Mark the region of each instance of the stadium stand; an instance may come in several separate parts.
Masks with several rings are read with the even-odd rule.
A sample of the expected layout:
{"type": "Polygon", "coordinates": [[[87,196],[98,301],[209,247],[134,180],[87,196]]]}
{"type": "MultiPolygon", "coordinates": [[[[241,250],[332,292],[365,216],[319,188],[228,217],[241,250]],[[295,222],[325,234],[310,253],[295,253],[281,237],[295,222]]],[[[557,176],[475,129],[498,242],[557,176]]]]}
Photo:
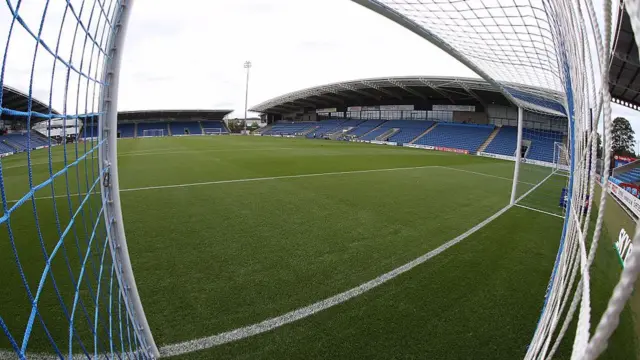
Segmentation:
{"type": "Polygon", "coordinates": [[[333,133],[342,129],[344,122],[340,120],[334,119],[329,119],[331,120],[326,120],[319,122],[317,127],[305,136],[308,138],[323,138],[325,134],[333,133]]]}
{"type": "Polygon", "coordinates": [[[123,124],[118,124],[118,132],[122,138],[131,138],[135,136],[135,124],[127,123],[123,124]]]}
{"type": "MultiPolygon", "coordinates": [[[[525,158],[548,162],[554,162],[554,144],[557,142],[562,142],[564,135],[559,132],[548,131],[542,132],[535,130],[523,129],[523,140],[530,140],[530,145],[525,158]]],[[[509,156],[514,156],[517,142],[517,127],[503,126],[490,144],[486,148],[484,152],[509,156]]]]}
{"type": "Polygon", "coordinates": [[[475,152],[483,143],[487,139],[494,129],[494,125],[478,125],[451,123],[440,122],[434,129],[416,141],[415,144],[444,147],[456,149],[466,150],[470,152],[475,152]]]}
{"type": "Polygon", "coordinates": [[[628,183],[634,184],[640,182],[640,168],[634,168],[630,170],[625,172],[616,174],[615,177],[616,178],[623,182],[628,183]]]}
{"type": "Polygon", "coordinates": [[[536,160],[548,162],[554,162],[554,144],[558,142],[562,143],[564,135],[560,132],[548,131],[541,133],[539,131],[527,129],[523,129],[523,139],[532,141],[527,153],[526,158],[536,160]]]}
{"type": "Polygon", "coordinates": [[[305,132],[310,130],[319,124],[315,122],[303,122],[299,123],[285,122],[280,122],[273,125],[271,129],[261,134],[266,135],[292,135],[301,134],[305,132]]]}
{"type": "Polygon", "coordinates": [[[142,122],[137,124],[137,136],[143,136],[145,130],[163,130],[166,136],[167,134],[168,136],[168,123],[166,122],[158,122],[146,123],[142,122]]]}
{"type": "Polygon", "coordinates": [[[517,140],[517,128],[508,126],[502,126],[495,137],[487,147],[486,146],[485,152],[490,153],[508,156],[514,156],[516,148],[517,140]]]}
{"type": "Polygon", "coordinates": [[[355,128],[351,130],[351,131],[347,133],[356,137],[360,137],[366,134],[383,123],[384,123],[384,120],[368,120],[366,121],[361,123],[355,128]]]}
{"type": "Polygon", "coordinates": [[[229,131],[223,121],[202,121],[200,123],[203,130],[204,134],[207,134],[213,131],[217,133],[227,134],[229,131]]]}
{"type": "Polygon", "coordinates": [[[0,142],[0,154],[10,154],[15,152],[15,149],[9,145],[3,142],[0,142]]]}
{"type": "Polygon", "coordinates": [[[191,135],[202,134],[202,129],[199,123],[195,121],[190,122],[173,122],[169,123],[171,135],[191,135]]]}
{"type": "MultiPolygon", "coordinates": [[[[4,135],[0,138],[4,144],[9,147],[12,147],[18,151],[25,151],[27,148],[27,138],[26,133],[12,133],[4,135]]],[[[35,132],[36,131],[32,131],[30,147],[32,149],[34,149],[41,146],[45,146],[49,144],[48,140],[35,132]]]]}
{"type": "Polygon", "coordinates": [[[434,122],[430,121],[399,120],[398,120],[396,121],[392,121],[385,123],[385,125],[390,124],[392,128],[399,128],[400,131],[396,133],[387,140],[391,142],[402,143],[408,143],[410,142],[419,136],[432,126],[433,126],[434,122]]]}
{"type": "Polygon", "coordinates": [[[96,137],[98,136],[97,129],[97,125],[94,126],[90,125],[84,125],[81,131],[81,138],[89,138],[96,137]]]}

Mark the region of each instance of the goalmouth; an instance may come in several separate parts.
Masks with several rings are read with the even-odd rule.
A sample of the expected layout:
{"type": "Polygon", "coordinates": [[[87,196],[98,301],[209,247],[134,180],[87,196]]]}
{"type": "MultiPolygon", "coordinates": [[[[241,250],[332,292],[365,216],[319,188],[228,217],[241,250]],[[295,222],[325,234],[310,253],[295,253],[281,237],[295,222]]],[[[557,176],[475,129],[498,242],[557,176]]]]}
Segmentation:
{"type": "Polygon", "coordinates": [[[143,134],[142,137],[161,137],[165,136],[165,134],[164,129],[150,129],[146,130],[143,130],[143,134]]]}
{"type": "Polygon", "coordinates": [[[222,131],[224,130],[220,128],[203,128],[203,131],[204,135],[222,135],[227,133],[222,131]]]}

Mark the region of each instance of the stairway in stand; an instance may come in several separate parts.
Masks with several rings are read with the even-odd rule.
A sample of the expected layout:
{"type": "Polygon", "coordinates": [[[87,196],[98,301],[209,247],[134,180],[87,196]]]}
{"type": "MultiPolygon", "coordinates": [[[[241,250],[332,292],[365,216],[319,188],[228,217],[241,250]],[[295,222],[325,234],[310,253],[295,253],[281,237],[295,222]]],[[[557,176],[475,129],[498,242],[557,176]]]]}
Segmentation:
{"type": "Polygon", "coordinates": [[[501,128],[502,127],[496,127],[494,130],[486,140],[477,150],[477,152],[483,152],[498,134],[501,128]]]}
{"type": "Polygon", "coordinates": [[[439,124],[435,123],[434,124],[417,137],[410,142],[409,143],[409,144],[413,144],[414,143],[421,138],[433,130],[433,129],[439,124]]]}

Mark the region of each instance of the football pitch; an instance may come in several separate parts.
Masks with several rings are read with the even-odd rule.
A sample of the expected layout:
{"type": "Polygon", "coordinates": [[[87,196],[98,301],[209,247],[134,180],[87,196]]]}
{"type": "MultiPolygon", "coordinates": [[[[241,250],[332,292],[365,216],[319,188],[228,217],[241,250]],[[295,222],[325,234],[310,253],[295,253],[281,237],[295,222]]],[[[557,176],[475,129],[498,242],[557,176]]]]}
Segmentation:
{"type": "MultiPolygon", "coordinates": [[[[522,359],[537,325],[562,232],[563,214],[557,202],[568,178],[547,168],[522,164],[517,206],[509,207],[514,163],[474,156],[396,147],[332,141],[258,137],[214,136],[128,139],[118,141],[120,185],[125,228],[135,276],[149,323],[162,355],[193,359],[326,359],[331,358],[522,359]]],[[[39,238],[49,254],[59,238],[58,223],[67,224],[82,198],[99,209],[99,187],[89,181],[99,175],[97,155],[86,151],[91,145],[67,145],[67,164],[86,154],[73,168],[36,193],[11,215],[11,228],[26,279],[34,292],[45,264],[39,238]]],[[[30,180],[35,186],[65,167],[64,148],[56,147],[51,150],[51,169],[47,149],[32,152],[30,173],[24,153],[2,159],[5,198],[10,207],[28,191],[30,180]]],[[[0,233],[0,301],[8,328],[15,334],[22,334],[31,309],[15,260],[5,224],[0,233]]],[[[592,270],[592,318],[599,319],[621,270],[609,231],[605,231],[592,270]]],[[[49,279],[38,306],[52,337],[65,349],[69,346],[69,326],[49,279]]],[[[102,249],[95,247],[85,261],[87,245],[76,245],[77,234],[90,233],[98,214],[87,211],[68,232],[66,255],[72,265],[100,260],[102,249]]],[[[603,359],[636,359],[636,345],[631,311],[627,309],[603,359]]],[[[109,300],[109,271],[88,267],[81,296],[85,302],[109,300]]],[[[74,290],[66,264],[60,255],[52,260],[51,267],[64,302],[72,308],[74,290]]],[[[51,345],[38,321],[28,347],[31,352],[49,353],[51,345]]],[[[94,337],[79,309],[77,337],[94,347],[94,337]]],[[[570,358],[571,342],[568,335],[556,358],[570,358]]],[[[97,329],[98,337],[108,337],[118,332],[108,324],[97,329]]],[[[3,337],[0,348],[11,348],[3,337]]],[[[90,313],[91,319],[109,316],[90,313]]]]}

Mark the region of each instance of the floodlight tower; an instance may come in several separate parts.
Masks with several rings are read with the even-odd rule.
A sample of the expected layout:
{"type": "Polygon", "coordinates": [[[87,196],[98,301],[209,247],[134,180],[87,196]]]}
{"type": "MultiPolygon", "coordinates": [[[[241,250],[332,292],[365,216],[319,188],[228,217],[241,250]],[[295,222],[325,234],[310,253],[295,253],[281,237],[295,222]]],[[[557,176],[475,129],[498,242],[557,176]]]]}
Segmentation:
{"type": "Polygon", "coordinates": [[[245,107],[244,116],[245,114],[244,121],[244,129],[246,133],[247,125],[247,117],[248,101],[249,81],[250,67],[251,69],[252,65],[251,61],[247,61],[244,63],[244,67],[246,70],[246,82],[245,103],[245,107]]]}

